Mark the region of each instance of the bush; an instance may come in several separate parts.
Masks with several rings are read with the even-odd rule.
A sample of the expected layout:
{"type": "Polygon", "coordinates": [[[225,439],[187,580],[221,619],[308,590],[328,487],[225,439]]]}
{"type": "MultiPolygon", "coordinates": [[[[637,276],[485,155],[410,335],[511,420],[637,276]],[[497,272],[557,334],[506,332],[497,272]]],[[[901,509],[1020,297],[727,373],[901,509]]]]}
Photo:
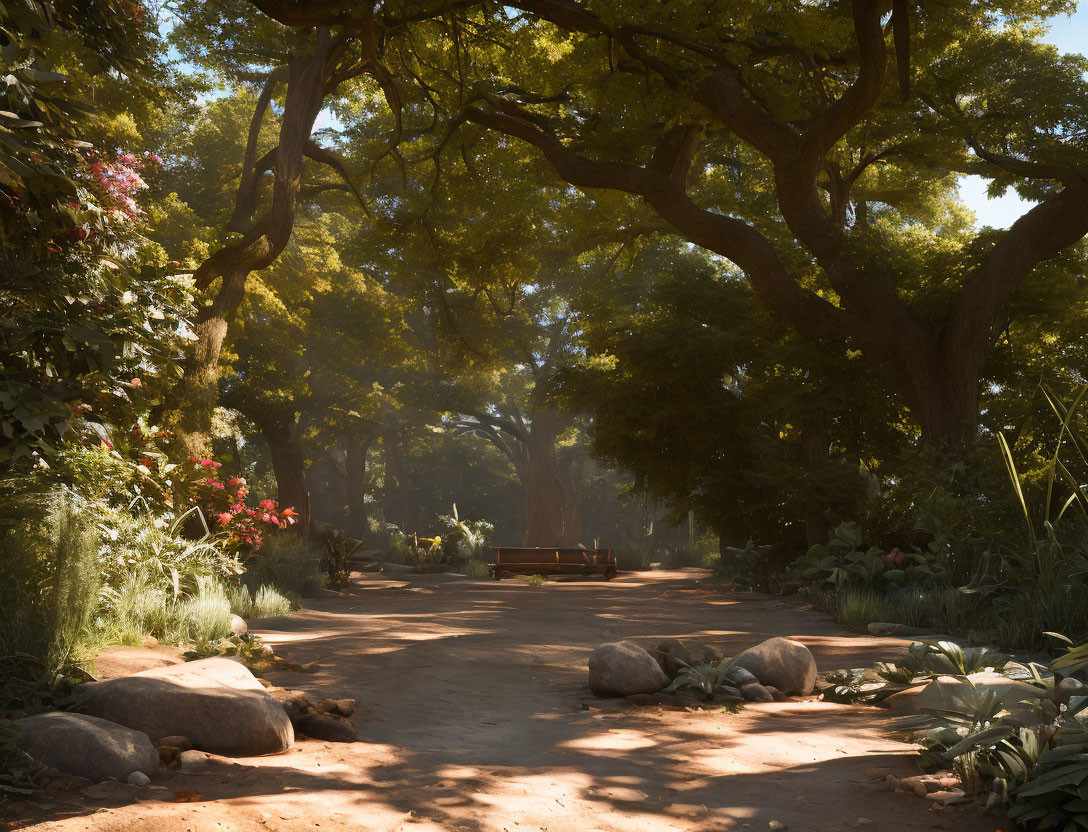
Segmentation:
{"type": "Polygon", "coordinates": [[[666,551],[663,557],[664,564],[669,568],[698,567],[714,568],[720,560],[718,552],[712,550],[706,546],[694,544],[683,544],[666,551]]]}
{"type": "Polygon", "coordinates": [[[179,630],[174,613],[174,599],[160,580],[156,580],[147,572],[141,571],[130,575],[117,590],[108,587],[103,590],[104,602],[102,614],[98,622],[100,629],[110,630],[116,639],[123,643],[133,643],[150,634],[163,639],[170,630],[179,630]]]}
{"type": "Polygon", "coordinates": [[[462,571],[466,576],[479,578],[489,576],[489,570],[485,561],[473,558],[465,561],[462,567],[462,571]]]}
{"type": "Polygon", "coordinates": [[[71,492],[63,489],[47,492],[15,487],[10,482],[0,498],[0,607],[3,611],[3,626],[0,630],[0,649],[5,653],[25,653],[43,660],[52,667],[69,662],[84,649],[100,586],[97,542],[82,501],[71,492]]]}
{"type": "Polygon", "coordinates": [[[327,579],[321,568],[322,551],[303,539],[291,534],[277,534],[268,537],[259,551],[253,554],[246,562],[247,571],[242,580],[254,593],[263,585],[271,586],[288,596],[301,597],[312,594],[326,585],[327,579]]]}
{"type": "Polygon", "coordinates": [[[258,590],[253,601],[252,617],[260,618],[287,615],[291,610],[291,601],[271,586],[263,585],[258,590]]]}
{"type": "Polygon", "coordinates": [[[102,538],[101,556],[99,562],[103,581],[108,586],[118,587],[134,572],[144,573],[148,579],[170,588],[173,598],[195,592],[202,581],[225,582],[242,573],[244,567],[233,555],[228,553],[209,535],[193,540],[185,536],[184,529],[187,520],[196,514],[186,514],[174,520],[169,515],[157,516],[149,512],[134,514],[124,509],[107,509],[99,506],[98,515],[102,538]]]}

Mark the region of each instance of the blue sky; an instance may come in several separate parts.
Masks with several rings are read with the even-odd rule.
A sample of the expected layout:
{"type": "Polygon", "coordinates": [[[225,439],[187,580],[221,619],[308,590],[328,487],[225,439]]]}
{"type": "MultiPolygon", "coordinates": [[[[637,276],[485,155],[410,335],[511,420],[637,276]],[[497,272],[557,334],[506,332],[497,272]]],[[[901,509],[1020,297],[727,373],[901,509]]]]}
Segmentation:
{"type": "MultiPolygon", "coordinates": [[[[988,199],[986,195],[986,181],[978,177],[964,177],[961,183],[961,196],[969,208],[975,213],[977,224],[1005,228],[1012,224],[1030,206],[1010,190],[1002,198],[988,199]]],[[[1055,45],[1064,52],[1088,54],[1088,0],[1082,0],[1077,11],[1071,16],[1060,15],[1052,20],[1052,27],[1045,40],[1055,45]]]]}

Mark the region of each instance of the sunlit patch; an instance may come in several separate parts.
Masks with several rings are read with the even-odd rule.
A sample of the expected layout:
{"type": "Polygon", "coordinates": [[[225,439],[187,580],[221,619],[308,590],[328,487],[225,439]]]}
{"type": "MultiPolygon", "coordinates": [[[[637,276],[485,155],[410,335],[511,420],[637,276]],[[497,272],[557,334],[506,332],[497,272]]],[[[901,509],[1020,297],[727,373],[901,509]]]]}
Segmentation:
{"type": "Polygon", "coordinates": [[[573,739],[559,744],[555,747],[572,749],[588,752],[600,752],[633,750],[653,747],[656,743],[651,739],[640,732],[624,729],[615,729],[606,733],[573,739]]]}

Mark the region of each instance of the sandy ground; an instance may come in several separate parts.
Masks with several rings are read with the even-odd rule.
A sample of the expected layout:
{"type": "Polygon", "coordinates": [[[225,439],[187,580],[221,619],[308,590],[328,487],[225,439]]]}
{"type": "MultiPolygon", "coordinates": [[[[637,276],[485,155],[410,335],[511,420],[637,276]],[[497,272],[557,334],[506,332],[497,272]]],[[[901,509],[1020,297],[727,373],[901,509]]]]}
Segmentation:
{"type": "Polygon", "coordinates": [[[61,795],[29,807],[13,825],[44,831],[186,832],[331,830],[509,832],[656,832],[660,830],[766,830],[782,824],[793,832],[948,830],[986,832],[1009,828],[974,807],[933,808],[930,801],[873,787],[885,773],[917,774],[909,747],[883,739],[884,711],[809,701],[747,706],[739,713],[637,708],[591,697],[585,665],[593,646],[629,637],[650,646],[663,637],[704,639],[731,655],[771,635],[795,636],[809,645],[822,669],[858,665],[895,655],[906,641],[853,636],[822,614],[771,597],[724,593],[699,570],[629,574],[613,581],[550,582],[539,588],[514,579],[499,583],[446,576],[418,576],[403,580],[363,577],[342,597],[320,599],[293,616],[257,622],[254,628],[281,654],[322,665],[318,674],[269,673],[273,683],[327,697],[354,697],[360,742],[346,745],[302,740],[286,755],[217,762],[203,775],[160,770],[150,788],[122,790],[112,801],[61,795]]]}

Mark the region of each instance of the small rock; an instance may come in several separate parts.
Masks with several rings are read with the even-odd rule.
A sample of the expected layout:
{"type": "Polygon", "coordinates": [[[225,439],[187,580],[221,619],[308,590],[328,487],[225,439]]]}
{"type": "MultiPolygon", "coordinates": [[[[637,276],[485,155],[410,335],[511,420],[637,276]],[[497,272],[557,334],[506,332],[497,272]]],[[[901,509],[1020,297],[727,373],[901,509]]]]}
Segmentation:
{"type": "Polygon", "coordinates": [[[949,805],[965,801],[967,798],[965,791],[958,789],[946,790],[936,791],[928,794],[927,798],[936,802],[942,805],[949,805]]]}
{"type": "Polygon", "coordinates": [[[248,634],[248,626],[245,620],[241,617],[232,613],[231,618],[230,628],[233,635],[238,636],[244,636],[248,634]]]}
{"type": "Polygon", "coordinates": [[[342,698],[334,701],[340,714],[346,717],[351,717],[354,713],[356,709],[356,700],[349,698],[342,698]]]}
{"type": "Polygon", "coordinates": [[[142,772],[138,771],[133,771],[128,777],[126,781],[129,784],[137,786],[146,786],[150,784],[150,778],[142,772]]]}
{"type": "Polygon", "coordinates": [[[193,775],[203,773],[208,769],[210,761],[209,755],[204,752],[195,750],[182,751],[178,756],[178,760],[179,764],[178,771],[183,774],[193,775]]]}
{"type": "Polygon", "coordinates": [[[772,832],[788,832],[789,827],[785,824],[777,820],[771,820],[768,824],[768,829],[772,832]]]}
{"type": "Polygon", "coordinates": [[[754,702],[771,702],[775,701],[771,693],[762,685],[756,682],[741,685],[738,689],[743,698],[747,701],[754,702]]]}
{"type": "Polygon", "coordinates": [[[294,720],[294,724],[296,731],[313,739],[335,742],[357,742],[357,732],[353,723],[345,718],[341,718],[325,713],[303,714],[294,720]]]}
{"type": "Polygon", "coordinates": [[[877,636],[888,636],[911,637],[931,635],[933,631],[896,623],[882,622],[874,622],[867,625],[868,632],[872,635],[877,636]]]}
{"type": "Polygon", "coordinates": [[[859,817],[855,822],[855,826],[860,829],[875,829],[875,824],[871,819],[864,817],[859,817]]]}
{"type": "Polygon", "coordinates": [[[43,785],[56,779],[63,774],[56,768],[47,766],[43,766],[32,775],[32,781],[43,785]]]}
{"type": "Polygon", "coordinates": [[[160,766],[167,767],[174,763],[182,752],[182,749],[172,746],[158,745],[156,749],[160,762],[160,766]]]}
{"type": "Polygon", "coordinates": [[[82,789],[82,794],[87,797],[96,800],[121,799],[134,799],[136,792],[133,786],[115,781],[104,781],[82,789]]]}
{"type": "Polygon", "coordinates": [[[355,699],[340,699],[336,700],[326,699],[320,703],[320,710],[326,713],[348,717],[352,716],[355,710],[355,699]]]}
{"type": "Polygon", "coordinates": [[[755,683],[758,684],[759,680],[749,671],[743,667],[730,663],[727,667],[725,676],[734,686],[739,687],[743,685],[755,683]]]}
{"type": "Polygon", "coordinates": [[[1060,680],[1055,687],[1055,692],[1056,698],[1059,702],[1067,704],[1073,696],[1077,696],[1088,695],[1088,686],[1076,679],[1071,677],[1067,677],[1060,680]]]}

